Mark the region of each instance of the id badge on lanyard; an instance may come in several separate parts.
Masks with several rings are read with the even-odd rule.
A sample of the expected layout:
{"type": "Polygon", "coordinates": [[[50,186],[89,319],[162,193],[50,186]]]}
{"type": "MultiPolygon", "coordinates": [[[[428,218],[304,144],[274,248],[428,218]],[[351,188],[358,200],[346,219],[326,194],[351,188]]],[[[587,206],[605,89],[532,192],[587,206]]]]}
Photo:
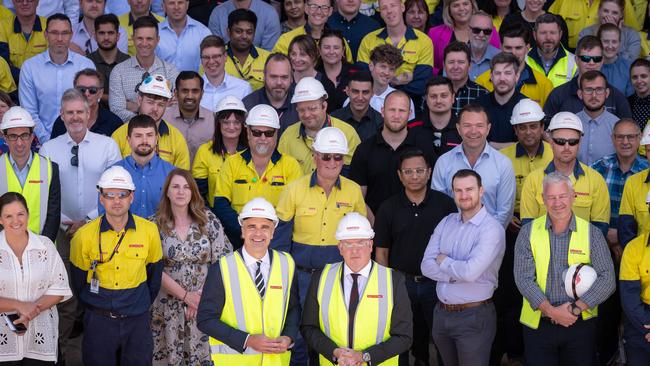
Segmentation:
{"type": "Polygon", "coordinates": [[[98,278],[97,275],[96,269],[98,262],[97,260],[93,260],[90,267],[91,272],[90,291],[91,293],[98,294],[99,290],[99,287],[100,283],[98,278]]]}
{"type": "Polygon", "coordinates": [[[99,264],[107,263],[111,261],[118,250],[123,240],[126,235],[126,230],[120,237],[110,256],[106,262],[103,261],[102,247],[101,232],[99,235],[99,252],[100,260],[92,260],[89,270],[91,271],[90,292],[94,294],[98,294],[99,292],[100,282],[98,278],[97,272],[97,268],[99,264]]]}

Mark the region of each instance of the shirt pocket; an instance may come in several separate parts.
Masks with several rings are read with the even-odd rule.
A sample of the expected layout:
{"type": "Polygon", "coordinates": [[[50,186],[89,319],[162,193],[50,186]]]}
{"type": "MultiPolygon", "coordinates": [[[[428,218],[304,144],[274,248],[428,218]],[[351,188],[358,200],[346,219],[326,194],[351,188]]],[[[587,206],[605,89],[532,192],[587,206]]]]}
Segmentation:
{"type": "Polygon", "coordinates": [[[147,259],[148,249],[146,245],[138,243],[132,243],[134,244],[129,244],[125,251],[125,255],[128,260],[133,261],[143,262],[147,259]]]}
{"type": "Polygon", "coordinates": [[[591,208],[594,202],[592,196],[589,194],[581,194],[580,192],[576,192],[576,197],[573,205],[574,207],[574,211],[577,216],[589,221],[591,221],[591,208]]]}

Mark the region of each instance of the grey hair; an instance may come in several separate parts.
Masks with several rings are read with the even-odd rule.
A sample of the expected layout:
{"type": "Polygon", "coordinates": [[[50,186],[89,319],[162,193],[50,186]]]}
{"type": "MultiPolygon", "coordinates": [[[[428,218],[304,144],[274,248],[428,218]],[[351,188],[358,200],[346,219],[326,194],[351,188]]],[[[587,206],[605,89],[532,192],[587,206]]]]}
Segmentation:
{"type": "Polygon", "coordinates": [[[543,188],[543,192],[546,192],[548,186],[554,184],[565,183],[571,192],[574,192],[574,188],[571,179],[567,176],[557,171],[554,171],[544,176],[542,183],[543,188]]]}
{"type": "Polygon", "coordinates": [[[84,105],[84,109],[89,112],[89,103],[85,95],[78,90],[74,88],[70,88],[65,91],[61,99],[61,106],[63,109],[63,105],[68,102],[77,101],[82,101],[84,105]]]}

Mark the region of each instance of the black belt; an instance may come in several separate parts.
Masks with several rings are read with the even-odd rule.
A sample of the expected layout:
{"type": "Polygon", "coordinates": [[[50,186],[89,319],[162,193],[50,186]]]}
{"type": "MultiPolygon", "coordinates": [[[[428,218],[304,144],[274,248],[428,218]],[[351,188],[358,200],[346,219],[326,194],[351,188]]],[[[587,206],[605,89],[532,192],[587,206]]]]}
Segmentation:
{"type": "Polygon", "coordinates": [[[410,280],[416,283],[420,283],[433,281],[431,279],[425,276],[419,275],[413,275],[405,273],[404,274],[407,280],[410,280]]]}
{"type": "Polygon", "coordinates": [[[97,308],[93,306],[90,305],[86,305],[86,308],[91,311],[99,315],[107,317],[114,319],[121,319],[129,317],[128,315],[119,314],[109,310],[97,308]]]}
{"type": "Polygon", "coordinates": [[[312,274],[319,270],[318,269],[308,268],[297,265],[295,267],[299,270],[303,272],[305,272],[311,274],[312,274]]]}

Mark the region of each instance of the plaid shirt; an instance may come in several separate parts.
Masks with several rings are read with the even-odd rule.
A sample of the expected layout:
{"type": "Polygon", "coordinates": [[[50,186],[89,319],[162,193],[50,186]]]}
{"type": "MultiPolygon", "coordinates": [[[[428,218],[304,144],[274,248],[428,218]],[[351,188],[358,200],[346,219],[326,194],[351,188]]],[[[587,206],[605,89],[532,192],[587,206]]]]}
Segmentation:
{"type": "Polygon", "coordinates": [[[490,92],[483,87],[470,80],[468,80],[466,84],[456,92],[456,96],[454,104],[452,107],[455,117],[459,114],[461,109],[466,105],[472,103],[481,96],[490,92]]]}
{"type": "Polygon", "coordinates": [[[611,215],[610,222],[610,227],[617,227],[618,214],[624,186],[627,178],[650,167],[650,163],[646,160],[637,155],[629,171],[623,173],[619,167],[616,154],[609,154],[598,160],[591,165],[592,168],[602,175],[608,187],[610,198],[611,215]]]}

